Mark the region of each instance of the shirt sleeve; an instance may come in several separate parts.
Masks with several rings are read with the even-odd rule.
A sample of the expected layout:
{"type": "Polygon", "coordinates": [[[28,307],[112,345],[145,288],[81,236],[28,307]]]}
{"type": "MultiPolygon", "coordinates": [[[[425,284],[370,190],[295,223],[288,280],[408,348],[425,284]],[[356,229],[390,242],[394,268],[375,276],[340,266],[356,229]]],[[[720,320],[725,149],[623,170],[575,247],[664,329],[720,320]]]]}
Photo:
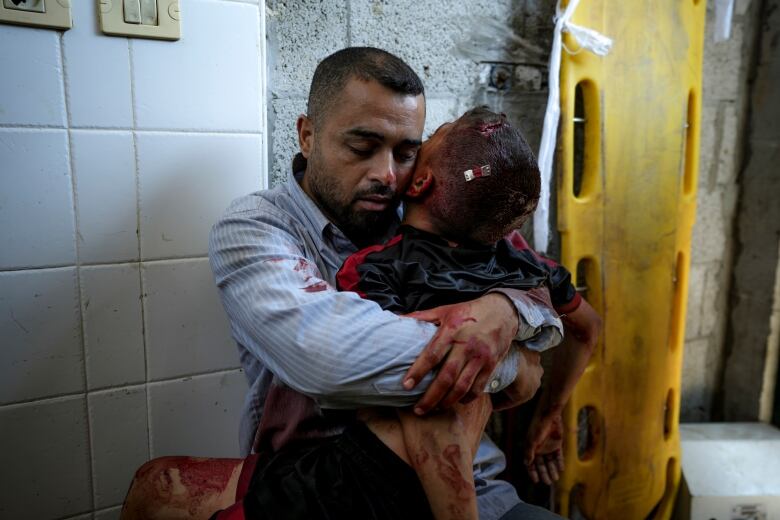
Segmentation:
{"type": "Polygon", "coordinates": [[[531,248],[519,232],[515,230],[506,237],[507,241],[517,250],[526,254],[528,258],[532,260],[549,274],[549,280],[548,285],[553,306],[559,314],[566,314],[572,312],[578,308],[582,299],[571,281],[571,274],[567,269],[553,260],[542,256],[531,248]]]}
{"type": "MultiPolygon", "coordinates": [[[[295,223],[268,210],[259,215],[255,211],[229,215],[220,220],[212,230],[209,243],[209,257],[223,305],[229,318],[233,337],[288,386],[315,399],[323,408],[353,408],[361,406],[406,406],[416,402],[434,378],[430,373],[410,392],[401,386],[404,374],[434,335],[436,327],[432,324],[398,316],[353,293],[338,291],[325,280],[314,263],[306,257],[299,240],[290,231],[295,223]]],[[[496,380],[490,391],[499,391],[513,382],[516,372],[511,360],[505,360],[504,380],[496,380]]]]}

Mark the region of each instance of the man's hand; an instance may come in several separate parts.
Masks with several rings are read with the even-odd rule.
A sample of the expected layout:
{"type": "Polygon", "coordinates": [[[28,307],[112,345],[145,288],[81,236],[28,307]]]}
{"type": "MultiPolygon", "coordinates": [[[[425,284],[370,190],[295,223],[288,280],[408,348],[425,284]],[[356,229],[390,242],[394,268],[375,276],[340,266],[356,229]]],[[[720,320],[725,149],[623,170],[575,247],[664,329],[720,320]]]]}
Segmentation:
{"type": "Polygon", "coordinates": [[[541,362],[541,357],[539,353],[528,349],[524,347],[519,347],[520,356],[518,357],[517,376],[513,383],[506,388],[499,394],[491,394],[496,397],[493,400],[494,410],[499,411],[517,406],[528,401],[535,395],[541,384],[541,379],[544,371],[541,362]]]}
{"type": "Polygon", "coordinates": [[[436,324],[439,328],[436,334],[404,376],[404,388],[411,389],[429,372],[444,360],[436,377],[414,409],[415,414],[422,415],[437,406],[448,407],[459,401],[473,389],[473,394],[481,393],[499,361],[505,356],[518,327],[518,317],[515,309],[508,298],[498,293],[490,293],[470,302],[444,306],[429,310],[412,313],[406,316],[436,324]]]}
{"type": "Polygon", "coordinates": [[[535,414],[529,427],[525,443],[524,461],[531,480],[535,483],[541,481],[548,485],[558,480],[564,468],[564,461],[562,449],[562,442],[564,429],[560,411],[543,414],[535,414]]]}

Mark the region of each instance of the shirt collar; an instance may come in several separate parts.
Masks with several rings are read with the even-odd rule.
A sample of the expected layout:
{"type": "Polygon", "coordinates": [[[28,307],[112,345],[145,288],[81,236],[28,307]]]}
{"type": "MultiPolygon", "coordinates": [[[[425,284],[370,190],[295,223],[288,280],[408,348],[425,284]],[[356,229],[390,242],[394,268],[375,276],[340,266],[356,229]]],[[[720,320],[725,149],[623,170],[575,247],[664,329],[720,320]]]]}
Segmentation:
{"type": "Polygon", "coordinates": [[[287,182],[288,190],[292,198],[296,205],[300,210],[300,217],[313,236],[322,238],[325,231],[332,224],[309,196],[305,193],[300,184],[304,174],[303,170],[298,172],[289,172],[287,182]]]}

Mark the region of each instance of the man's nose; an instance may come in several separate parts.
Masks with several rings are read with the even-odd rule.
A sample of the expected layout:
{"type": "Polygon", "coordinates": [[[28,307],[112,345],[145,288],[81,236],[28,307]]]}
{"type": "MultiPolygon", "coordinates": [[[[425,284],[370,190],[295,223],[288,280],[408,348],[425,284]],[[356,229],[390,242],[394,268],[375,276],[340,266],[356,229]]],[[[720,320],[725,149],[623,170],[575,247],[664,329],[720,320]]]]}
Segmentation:
{"type": "Polygon", "coordinates": [[[378,154],[372,166],[368,176],[369,180],[376,181],[384,185],[395,189],[397,184],[398,167],[392,153],[386,154],[378,154]]]}

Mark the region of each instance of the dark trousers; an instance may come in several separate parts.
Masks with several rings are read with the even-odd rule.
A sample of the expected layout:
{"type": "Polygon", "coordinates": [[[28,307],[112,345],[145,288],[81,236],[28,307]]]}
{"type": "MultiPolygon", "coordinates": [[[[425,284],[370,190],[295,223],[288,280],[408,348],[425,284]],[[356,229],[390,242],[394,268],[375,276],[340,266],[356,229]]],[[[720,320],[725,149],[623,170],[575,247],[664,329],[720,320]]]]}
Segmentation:
{"type": "Polygon", "coordinates": [[[511,510],[501,517],[501,520],[562,520],[562,517],[547,510],[537,506],[525,503],[521,503],[514,506],[511,510]]]}

